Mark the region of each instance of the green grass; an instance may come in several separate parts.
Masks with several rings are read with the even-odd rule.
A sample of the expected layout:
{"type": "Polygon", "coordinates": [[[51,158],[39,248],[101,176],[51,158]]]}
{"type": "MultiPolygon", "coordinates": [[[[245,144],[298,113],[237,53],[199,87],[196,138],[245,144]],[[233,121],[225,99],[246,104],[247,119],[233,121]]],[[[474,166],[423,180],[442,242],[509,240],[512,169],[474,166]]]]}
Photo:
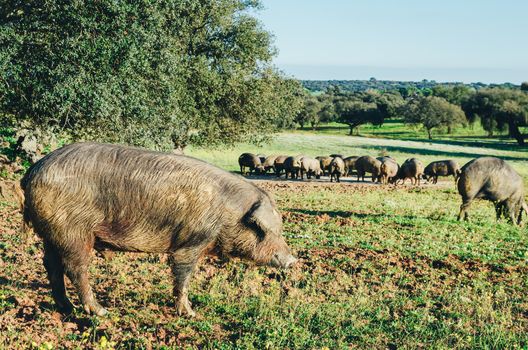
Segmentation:
{"type": "MultiPolygon", "coordinates": [[[[90,273],[98,299],[112,312],[107,318],[90,318],[80,311],[65,320],[54,309],[42,264],[41,240],[33,236],[23,237],[17,232],[21,217],[13,203],[0,202],[0,348],[133,348],[173,349],[180,348],[227,349],[370,349],[423,348],[446,349],[528,349],[528,229],[496,221],[492,205],[487,202],[476,202],[470,210],[471,222],[456,222],[460,199],[451,179],[437,186],[413,187],[403,186],[351,185],[347,179],[342,184],[286,182],[282,181],[258,183],[274,195],[284,219],[284,235],[299,259],[298,266],[287,272],[235,260],[226,262],[206,257],[191,280],[190,298],[198,317],[191,319],[178,317],[174,309],[170,273],[163,256],[119,253],[111,262],[96,258],[90,273]]],[[[482,140],[453,135],[444,140],[430,142],[409,136],[410,140],[390,138],[377,133],[364,137],[348,137],[341,132],[294,131],[277,135],[271,144],[259,147],[244,143],[228,149],[207,150],[191,148],[187,153],[233,171],[238,170],[237,159],[241,152],[319,155],[337,152],[347,155],[390,154],[400,161],[414,155],[426,162],[453,157],[462,164],[475,156],[496,155],[505,158],[528,180],[527,151],[503,140],[482,140]]],[[[69,284],[68,293],[78,305],[78,299],[69,284]]]]}
{"type": "Polygon", "coordinates": [[[233,171],[239,171],[237,160],[239,155],[244,152],[260,153],[267,155],[275,154],[296,155],[301,154],[313,156],[326,155],[337,153],[347,156],[354,155],[369,155],[376,156],[389,154],[401,162],[410,157],[416,157],[420,159],[426,164],[434,160],[449,159],[455,159],[462,165],[473,158],[483,156],[496,156],[507,160],[526,179],[528,179],[528,146],[521,147],[508,140],[492,139],[465,138],[464,136],[452,136],[448,139],[440,140],[432,140],[412,139],[406,140],[377,137],[365,137],[349,136],[341,134],[330,134],[323,132],[291,131],[278,134],[274,137],[271,143],[258,147],[251,144],[239,144],[235,147],[215,149],[202,149],[191,147],[186,150],[186,154],[202,159],[228,170],[233,171]]]}
{"type": "MultiPolygon", "coordinates": [[[[191,300],[198,315],[196,319],[179,318],[173,309],[169,271],[159,256],[120,254],[110,263],[97,259],[91,271],[97,295],[111,311],[111,316],[102,319],[88,318],[80,311],[74,318],[60,321],[53,309],[40,260],[41,243],[35,238],[21,240],[13,233],[4,236],[6,242],[0,249],[4,268],[1,272],[0,315],[5,332],[0,332],[0,344],[18,344],[24,348],[33,341],[71,347],[100,347],[102,336],[122,348],[152,347],[156,348],[179,347],[237,349],[363,348],[520,348],[528,346],[528,305],[525,300],[528,289],[528,237],[526,229],[495,221],[491,205],[480,201],[471,209],[472,221],[466,224],[454,221],[460,200],[453,189],[364,186],[314,184],[306,186],[281,187],[277,185],[265,185],[275,196],[284,217],[286,238],[300,259],[299,266],[286,273],[268,267],[257,267],[238,261],[227,262],[208,260],[202,263],[191,283],[191,300]]],[[[13,207],[3,206],[4,218],[13,207]]],[[[78,301],[71,287],[69,293],[78,301]]]]}

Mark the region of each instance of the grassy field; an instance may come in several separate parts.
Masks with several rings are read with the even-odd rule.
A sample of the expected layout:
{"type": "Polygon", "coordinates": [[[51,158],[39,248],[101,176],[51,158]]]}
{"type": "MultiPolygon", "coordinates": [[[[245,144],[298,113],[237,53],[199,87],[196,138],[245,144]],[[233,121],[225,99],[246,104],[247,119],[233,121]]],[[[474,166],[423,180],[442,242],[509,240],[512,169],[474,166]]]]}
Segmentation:
{"type": "MultiPolygon", "coordinates": [[[[303,130],[282,133],[275,136],[271,143],[259,147],[249,144],[240,144],[235,147],[219,149],[204,149],[188,148],[186,154],[202,159],[228,170],[233,171],[239,171],[237,160],[239,155],[244,152],[267,155],[276,154],[294,155],[301,154],[315,156],[336,153],[347,156],[356,155],[370,155],[375,156],[390,155],[400,162],[411,157],[417,157],[426,164],[434,160],[449,159],[455,159],[462,165],[473,158],[483,156],[496,156],[504,159],[511,163],[514,167],[524,178],[528,180],[528,146],[519,146],[510,139],[484,138],[476,134],[469,136],[464,134],[431,140],[425,140],[415,136],[407,139],[386,138],[382,128],[375,133],[368,134],[369,137],[346,136],[346,128],[336,126],[331,133],[324,129],[315,132],[303,130]]],[[[397,126],[398,130],[404,129],[400,122],[397,126]]]]}
{"type": "MultiPolygon", "coordinates": [[[[455,218],[461,201],[450,178],[437,186],[398,186],[359,185],[347,179],[340,184],[275,181],[255,182],[274,195],[283,214],[286,237],[300,262],[288,272],[235,260],[223,261],[206,257],[191,282],[190,298],[198,315],[193,319],[178,317],[173,308],[170,273],[163,256],[123,253],[108,261],[95,257],[91,273],[94,288],[100,300],[111,312],[108,317],[92,318],[80,312],[65,319],[54,310],[43,267],[41,243],[35,236],[23,237],[18,233],[20,216],[14,203],[0,203],[0,286],[0,348],[91,348],[160,349],[183,348],[228,349],[336,349],[347,348],[370,349],[426,348],[447,349],[528,349],[528,230],[495,220],[492,205],[486,202],[475,203],[470,212],[472,221],[460,224],[455,218]]],[[[189,149],[188,154],[204,159],[230,170],[237,170],[237,157],[242,152],[320,155],[336,152],[348,155],[389,154],[401,161],[413,155],[426,162],[437,159],[454,158],[462,163],[476,156],[495,155],[505,158],[528,180],[527,150],[501,140],[469,140],[465,138],[425,142],[418,139],[406,140],[344,136],[340,130],[334,133],[297,131],[278,135],[272,143],[261,148],[243,144],[231,149],[213,150],[189,149]]],[[[76,303],[78,299],[69,286],[69,294],[76,303]]]]}

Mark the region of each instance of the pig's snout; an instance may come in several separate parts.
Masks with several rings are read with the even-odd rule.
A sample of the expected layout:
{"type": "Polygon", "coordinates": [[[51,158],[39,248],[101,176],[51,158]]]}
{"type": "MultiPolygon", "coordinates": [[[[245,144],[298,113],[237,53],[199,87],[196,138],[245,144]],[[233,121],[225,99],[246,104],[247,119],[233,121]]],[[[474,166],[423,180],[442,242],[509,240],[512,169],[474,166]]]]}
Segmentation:
{"type": "Polygon", "coordinates": [[[291,267],[297,260],[292,254],[288,253],[275,253],[273,257],[270,262],[270,265],[275,267],[287,269],[291,267]]]}

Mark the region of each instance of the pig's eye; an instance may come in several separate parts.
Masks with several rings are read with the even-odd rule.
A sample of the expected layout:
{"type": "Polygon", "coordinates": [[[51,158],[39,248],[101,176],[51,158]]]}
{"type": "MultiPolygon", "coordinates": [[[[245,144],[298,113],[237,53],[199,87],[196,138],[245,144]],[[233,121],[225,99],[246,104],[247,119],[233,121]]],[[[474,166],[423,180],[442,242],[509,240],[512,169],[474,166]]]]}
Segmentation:
{"type": "Polygon", "coordinates": [[[256,235],[259,240],[259,241],[263,241],[265,238],[266,234],[259,226],[255,225],[254,224],[252,228],[255,235],[256,235]]]}
{"type": "Polygon", "coordinates": [[[266,234],[262,228],[254,222],[245,222],[246,226],[253,232],[260,242],[261,241],[265,239],[266,234]]]}

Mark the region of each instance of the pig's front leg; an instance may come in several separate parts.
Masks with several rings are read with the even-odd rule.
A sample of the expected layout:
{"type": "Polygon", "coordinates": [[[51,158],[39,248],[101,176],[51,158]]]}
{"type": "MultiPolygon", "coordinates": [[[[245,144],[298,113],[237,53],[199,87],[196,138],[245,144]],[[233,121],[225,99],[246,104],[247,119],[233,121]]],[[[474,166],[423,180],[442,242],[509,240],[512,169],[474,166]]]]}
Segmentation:
{"type": "Polygon", "coordinates": [[[184,249],[185,250],[175,252],[169,256],[169,263],[173,277],[173,292],[175,299],[175,304],[178,315],[182,316],[187,315],[191,317],[195,317],[195,313],[191,307],[192,305],[188,298],[188,287],[189,281],[194,271],[197,261],[197,253],[184,249]]]}

